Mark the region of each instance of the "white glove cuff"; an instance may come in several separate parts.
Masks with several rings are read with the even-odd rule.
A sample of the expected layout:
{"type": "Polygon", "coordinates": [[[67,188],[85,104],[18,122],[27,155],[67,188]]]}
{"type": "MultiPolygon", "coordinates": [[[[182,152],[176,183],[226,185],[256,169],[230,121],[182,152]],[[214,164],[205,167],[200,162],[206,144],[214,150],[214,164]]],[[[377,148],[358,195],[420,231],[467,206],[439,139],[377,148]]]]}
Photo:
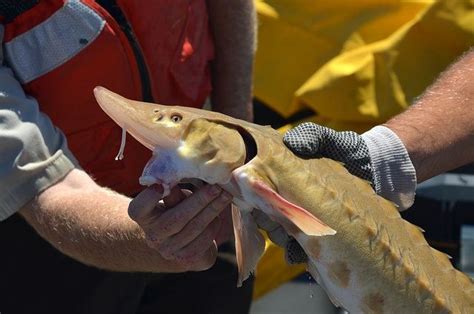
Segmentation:
{"type": "Polygon", "coordinates": [[[416,173],[405,146],[396,134],[388,128],[383,126],[377,126],[361,135],[368,147],[369,152],[373,169],[375,189],[378,194],[398,205],[400,211],[407,209],[413,204],[415,195],[416,185],[416,173]]]}

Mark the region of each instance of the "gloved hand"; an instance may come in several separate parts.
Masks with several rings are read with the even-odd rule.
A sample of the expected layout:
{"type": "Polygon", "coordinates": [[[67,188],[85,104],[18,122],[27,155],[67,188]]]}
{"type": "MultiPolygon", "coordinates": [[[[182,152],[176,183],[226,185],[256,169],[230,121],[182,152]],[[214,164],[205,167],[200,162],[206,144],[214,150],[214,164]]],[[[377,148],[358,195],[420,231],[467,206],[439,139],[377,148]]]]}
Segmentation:
{"type": "MultiPolygon", "coordinates": [[[[416,176],[414,167],[403,144],[396,134],[386,127],[382,126],[377,126],[361,135],[351,131],[337,132],[335,130],[312,123],[303,123],[286,133],[283,140],[286,145],[297,155],[311,158],[326,157],[342,162],[350,173],[366,180],[371,183],[376,193],[398,205],[400,210],[408,209],[413,203],[416,185],[416,176]]],[[[271,240],[277,244],[286,248],[286,257],[289,263],[300,263],[306,261],[306,254],[296,241],[288,236],[277,223],[270,221],[266,215],[257,211],[254,216],[260,227],[267,231],[271,240]]]]}

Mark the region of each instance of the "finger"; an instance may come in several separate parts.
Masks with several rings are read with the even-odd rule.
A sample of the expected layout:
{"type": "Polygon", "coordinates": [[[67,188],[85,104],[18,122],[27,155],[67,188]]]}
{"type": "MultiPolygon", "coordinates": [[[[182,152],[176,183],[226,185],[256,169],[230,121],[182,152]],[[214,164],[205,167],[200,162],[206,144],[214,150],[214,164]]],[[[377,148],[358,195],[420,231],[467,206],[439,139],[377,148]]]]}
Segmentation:
{"type": "Polygon", "coordinates": [[[307,122],[309,123],[303,123],[292,129],[286,132],[284,136],[283,141],[293,152],[299,155],[309,157],[314,157],[318,156],[321,152],[321,147],[324,141],[325,136],[326,132],[326,128],[317,124],[307,122]]]}
{"type": "Polygon", "coordinates": [[[257,222],[258,227],[268,232],[272,231],[280,227],[280,224],[270,219],[269,216],[262,211],[255,208],[252,212],[252,216],[254,217],[256,224],[257,222]]]}
{"type": "MultiPolygon", "coordinates": [[[[214,199],[218,197],[222,190],[218,185],[209,185],[202,188],[182,201],[174,207],[166,211],[155,221],[151,227],[155,232],[159,240],[165,239],[181,231],[186,225],[190,221],[200,212],[208,206],[214,199]]],[[[201,230],[202,230],[206,227],[204,226],[201,230]]]]}
{"type": "Polygon", "coordinates": [[[287,261],[290,265],[295,264],[307,263],[308,257],[304,250],[301,246],[296,240],[292,238],[293,239],[289,240],[287,244],[286,243],[285,257],[287,261]]]}
{"type": "Polygon", "coordinates": [[[230,205],[232,206],[229,206],[218,216],[221,222],[221,224],[218,232],[215,239],[218,246],[224,243],[233,239],[234,233],[233,227],[232,212],[232,208],[233,204],[230,205]]]}
{"type": "Polygon", "coordinates": [[[167,259],[179,258],[186,259],[201,255],[204,252],[208,250],[211,246],[215,245],[215,237],[221,225],[221,221],[217,218],[216,218],[192,241],[187,245],[180,249],[170,255],[162,254],[163,257],[167,259]]]}
{"type": "Polygon", "coordinates": [[[210,247],[210,248],[200,255],[198,255],[182,260],[186,261],[187,266],[188,270],[193,271],[203,271],[208,269],[212,267],[214,264],[216,260],[217,256],[217,245],[214,241],[210,247]]]}
{"type": "Polygon", "coordinates": [[[274,231],[267,232],[267,234],[270,240],[277,245],[281,247],[285,247],[288,241],[289,241],[289,237],[287,233],[284,229],[284,228],[280,226],[279,228],[272,230],[274,231]]]}
{"type": "Polygon", "coordinates": [[[184,247],[188,245],[202,234],[213,220],[223,211],[227,208],[231,201],[232,195],[227,192],[223,192],[203,210],[190,221],[180,232],[165,240],[162,244],[160,251],[167,256],[171,256],[184,247]]]}
{"type": "Polygon", "coordinates": [[[128,209],[128,213],[131,219],[135,221],[140,225],[145,225],[149,223],[151,218],[154,214],[155,208],[160,200],[162,199],[164,193],[163,188],[159,185],[153,185],[148,187],[138,194],[130,203],[128,209]]]}
{"type": "Polygon", "coordinates": [[[171,189],[170,194],[163,199],[166,208],[170,208],[175,206],[185,199],[186,198],[186,194],[177,186],[176,186],[171,189]]]}

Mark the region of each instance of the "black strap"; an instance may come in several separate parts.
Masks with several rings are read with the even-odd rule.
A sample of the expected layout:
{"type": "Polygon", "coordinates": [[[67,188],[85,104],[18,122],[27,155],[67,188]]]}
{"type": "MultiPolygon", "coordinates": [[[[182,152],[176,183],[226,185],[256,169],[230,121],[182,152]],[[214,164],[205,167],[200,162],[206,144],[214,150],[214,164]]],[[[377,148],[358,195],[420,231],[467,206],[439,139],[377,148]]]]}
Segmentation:
{"type": "Polygon", "coordinates": [[[4,17],[3,23],[8,23],[14,20],[16,17],[37,5],[39,2],[39,0],[0,0],[0,16],[4,17]]]}
{"type": "Polygon", "coordinates": [[[114,18],[119,25],[129,41],[133,49],[138,66],[139,71],[142,83],[142,101],[149,102],[155,102],[152,95],[150,77],[143,53],[136,37],[130,24],[122,10],[118,5],[116,0],[97,0],[97,3],[107,10],[110,15],[114,18]]]}

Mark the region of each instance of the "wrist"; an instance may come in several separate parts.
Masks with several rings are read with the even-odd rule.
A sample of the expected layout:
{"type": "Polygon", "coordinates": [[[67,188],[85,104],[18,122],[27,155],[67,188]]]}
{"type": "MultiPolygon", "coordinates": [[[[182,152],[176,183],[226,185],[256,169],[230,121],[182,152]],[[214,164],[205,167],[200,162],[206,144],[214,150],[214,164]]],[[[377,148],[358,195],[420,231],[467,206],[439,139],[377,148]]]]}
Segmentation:
{"type": "Polygon", "coordinates": [[[390,129],[384,126],[377,126],[361,135],[367,145],[371,161],[374,179],[374,188],[378,194],[398,205],[400,210],[404,210],[410,207],[414,201],[416,186],[416,174],[414,166],[403,143],[397,135],[390,129]]]}

